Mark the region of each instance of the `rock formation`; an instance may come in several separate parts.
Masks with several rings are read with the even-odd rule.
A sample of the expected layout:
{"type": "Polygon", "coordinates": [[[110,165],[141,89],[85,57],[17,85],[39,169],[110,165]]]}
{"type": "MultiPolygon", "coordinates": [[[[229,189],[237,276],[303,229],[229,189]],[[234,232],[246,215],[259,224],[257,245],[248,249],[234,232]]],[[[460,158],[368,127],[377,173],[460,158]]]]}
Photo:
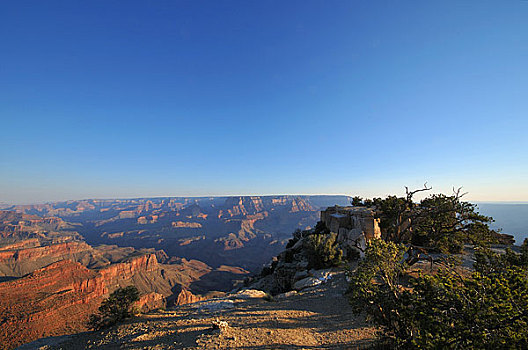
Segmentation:
{"type": "Polygon", "coordinates": [[[284,251],[272,260],[271,264],[263,269],[260,277],[255,280],[248,280],[247,283],[253,288],[264,290],[274,294],[282,293],[293,289],[299,290],[315,286],[328,278],[330,270],[314,270],[310,263],[311,259],[310,236],[315,234],[328,236],[337,234],[337,248],[344,253],[343,258],[353,259],[361,255],[368,240],[382,237],[379,226],[379,220],[374,217],[374,213],[371,209],[359,207],[344,207],[334,206],[321,211],[321,224],[312,230],[296,231],[284,251]]]}
{"type": "Polygon", "coordinates": [[[184,288],[183,288],[178,295],[174,303],[176,305],[181,305],[188,304],[204,300],[204,298],[200,296],[195,295],[191,292],[184,288]]]}
{"type": "Polygon", "coordinates": [[[338,234],[338,240],[344,251],[345,257],[358,252],[362,255],[366,246],[366,242],[372,239],[381,238],[381,231],[379,225],[379,219],[375,218],[375,212],[373,209],[364,207],[356,207],[346,206],[348,207],[333,206],[321,212],[321,221],[327,228],[330,232],[334,232],[338,234]]]}
{"type": "Polygon", "coordinates": [[[107,290],[101,275],[77,263],[67,260],[63,260],[38,270],[20,279],[0,283],[0,313],[2,317],[0,321],[0,349],[8,349],[14,346],[46,336],[63,334],[69,330],[84,331],[88,315],[95,311],[107,290]]]}

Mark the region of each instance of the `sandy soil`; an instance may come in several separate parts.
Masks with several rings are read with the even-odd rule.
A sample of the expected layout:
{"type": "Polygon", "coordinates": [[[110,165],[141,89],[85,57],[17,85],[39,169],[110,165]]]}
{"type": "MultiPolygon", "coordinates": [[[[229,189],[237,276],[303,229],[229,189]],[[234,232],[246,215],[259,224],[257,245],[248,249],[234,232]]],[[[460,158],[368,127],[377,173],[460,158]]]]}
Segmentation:
{"type": "Polygon", "coordinates": [[[346,287],[344,276],[341,272],[327,283],[286,298],[269,301],[262,299],[233,300],[223,304],[233,307],[214,311],[206,309],[207,304],[201,303],[185,305],[173,310],[162,311],[142,316],[105,331],[84,333],[67,337],[45,340],[25,346],[23,349],[215,349],[364,349],[372,345],[376,335],[376,329],[368,325],[363,318],[353,314],[343,293],[346,287]],[[217,319],[228,323],[229,327],[223,330],[213,329],[213,322],[217,319]]]}

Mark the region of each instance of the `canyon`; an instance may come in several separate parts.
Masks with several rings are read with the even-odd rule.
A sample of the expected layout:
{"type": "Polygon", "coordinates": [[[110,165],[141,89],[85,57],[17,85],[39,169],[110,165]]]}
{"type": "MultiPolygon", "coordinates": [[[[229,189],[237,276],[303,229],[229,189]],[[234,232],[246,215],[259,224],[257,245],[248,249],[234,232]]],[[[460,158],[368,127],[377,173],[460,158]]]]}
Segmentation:
{"type": "Polygon", "coordinates": [[[86,330],[86,320],[97,308],[103,298],[118,287],[134,285],[142,292],[138,307],[144,312],[161,306],[188,303],[224,294],[251,274],[258,273],[264,264],[281,251],[294,230],[310,228],[319,220],[319,209],[332,205],[349,203],[347,196],[248,196],[244,197],[158,198],[72,201],[32,205],[8,206],[0,211],[0,299],[0,348],[7,349],[46,336],[68,334],[86,330]]]}

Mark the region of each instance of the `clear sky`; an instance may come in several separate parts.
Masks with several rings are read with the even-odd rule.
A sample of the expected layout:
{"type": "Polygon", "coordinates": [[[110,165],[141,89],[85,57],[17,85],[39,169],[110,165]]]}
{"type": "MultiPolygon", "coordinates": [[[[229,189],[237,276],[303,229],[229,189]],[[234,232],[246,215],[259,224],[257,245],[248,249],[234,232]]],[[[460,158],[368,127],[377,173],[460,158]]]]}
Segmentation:
{"type": "Polygon", "coordinates": [[[0,202],[25,203],[68,199],[184,195],[290,194],[346,194],[372,197],[403,192],[403,186],[420,187],[426,180],[437,191],[449,192],[453,186],[463,186],[472,200],[528,201],[528,1],[471,0],[403,1],[20,1],[0,1],[0,202]]]}

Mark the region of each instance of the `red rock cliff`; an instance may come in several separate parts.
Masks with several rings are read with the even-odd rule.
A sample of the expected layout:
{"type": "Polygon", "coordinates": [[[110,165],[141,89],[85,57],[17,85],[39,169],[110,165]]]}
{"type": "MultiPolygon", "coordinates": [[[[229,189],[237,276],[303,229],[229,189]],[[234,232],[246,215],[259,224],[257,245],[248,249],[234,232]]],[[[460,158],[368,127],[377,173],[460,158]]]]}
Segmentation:
{"type": "MultiPolygon", "coordinates": [[[[0,283],[0,341],[0,349],[10,349],[14,347],[41,337],[64,334],[86,330],[86,323],[90,314],[95,312],[106,294],[114,290],[121,283],[125,283],[136,274],[145,273],[157,270],[158,266],[157,260],[154,254],[148,254],[133,258],[126,262],[111,265],[98,271],[88,269],[79,263],[68,260],[61,260],[19,279],[0,283]]],[[[163,301],[163,296],[155,293],[149,296],[143,297],[141,307],[145,310],[153,306],[158,308],[163,301]]]]}

